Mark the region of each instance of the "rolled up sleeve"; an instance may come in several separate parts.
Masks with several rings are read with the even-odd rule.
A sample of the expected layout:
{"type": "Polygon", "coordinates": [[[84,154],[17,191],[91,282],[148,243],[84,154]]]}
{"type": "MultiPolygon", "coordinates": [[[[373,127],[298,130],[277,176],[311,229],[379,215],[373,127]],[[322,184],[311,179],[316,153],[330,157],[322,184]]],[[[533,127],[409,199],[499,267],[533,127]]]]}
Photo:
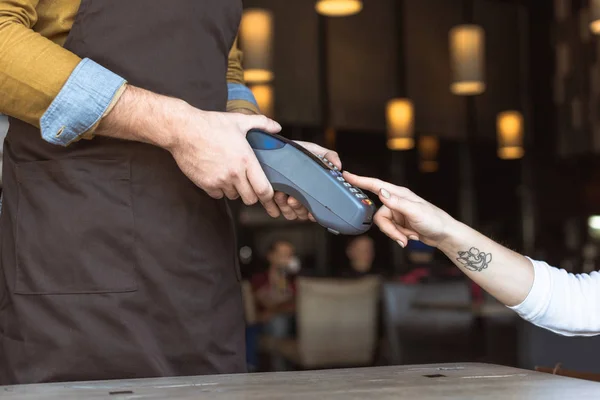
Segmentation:
{"type": "Polygon", "coordinates": [[[36,32],[32,29],[37,20],[36,6],[39,0],[11,0],[0,2],[0,84],[2,88],[0,99],[0,112],[41,128],[43,139],[51,143],[64,146],[86,134],[90,135],[97,123],[116,101],[125,81],[89,60],[84,60],[36,32]]]}
{"type": "Polygon", "coordinates": [[[245,109],[256,113],[260,112],[257,102],[251,90],[247,86],[240,84],[232,83],[228,83],[228,101],[227,110],[231,112],[237,110],[241,109],[245,109]]]}
{"type": "Polygon", "coordinates": [[[245,85],[243,66],[242,67],[243,53],[238,47],[236,39],[230,51],[228,59],[228,69],[227,73],[228,91],[228,98],[227,111],[232,112],[243,110],[246,110],[258,114],[260,111],[256,100],[251,90],[245,85]]]}
{"type": "Polygon", "coordinates": [[[80,62],[48,109],[41,118],[41,131],[43,139],[53,144],[65,146],[89,134],[107,112],[109,108],[116,100],[126,82],[123,78],[96,63],[89,59],[85,59],[80,62]]]}

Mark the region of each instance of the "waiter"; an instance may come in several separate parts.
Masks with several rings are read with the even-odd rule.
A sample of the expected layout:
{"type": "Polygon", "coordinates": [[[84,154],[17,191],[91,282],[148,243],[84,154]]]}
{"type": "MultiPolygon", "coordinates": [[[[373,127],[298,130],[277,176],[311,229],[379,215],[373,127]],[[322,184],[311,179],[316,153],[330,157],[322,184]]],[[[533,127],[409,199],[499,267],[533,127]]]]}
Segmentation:
{"type": "MultiPolygon", "coordinates": [[[[3,180],[3,206],[0,222],[1,244],[0,297],[0,384],[149,377],[243,372],[245,368],[243,311],[231,217],[224,198],[241,198],[247,205],[260,201],[272,217],[307,218],[307,212],[296,201],[274,193],[244,137],[251,127],[277,133],[279,125],[263,116],[239,114],[257,112],[252,97],[243,85],[240,55],[234,44],[242,10],[241,0],[14,0],[0,2],[0,112],[12,116],[4,151],[3,180]]],[[[305,146],[324,156],[328,151],[312,144],[305,146]]],[[[340,164],[335,152],[326,155],[340,164]]]]}

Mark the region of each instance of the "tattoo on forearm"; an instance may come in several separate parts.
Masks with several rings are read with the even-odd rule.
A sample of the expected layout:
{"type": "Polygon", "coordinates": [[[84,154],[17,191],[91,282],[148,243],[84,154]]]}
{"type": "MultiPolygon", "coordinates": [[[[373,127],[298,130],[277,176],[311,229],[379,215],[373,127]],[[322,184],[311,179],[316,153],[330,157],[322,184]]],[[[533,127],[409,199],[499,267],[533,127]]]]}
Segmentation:
{"type": "Polygon", "coordinates": [[[488,267],[492,260],[492,256],[491,253],[486,253],[482,252],[478,249],[473,247],[468,251],[459,251],[457,260],[470,271],[478,272],[482,271],[488,267]]]}

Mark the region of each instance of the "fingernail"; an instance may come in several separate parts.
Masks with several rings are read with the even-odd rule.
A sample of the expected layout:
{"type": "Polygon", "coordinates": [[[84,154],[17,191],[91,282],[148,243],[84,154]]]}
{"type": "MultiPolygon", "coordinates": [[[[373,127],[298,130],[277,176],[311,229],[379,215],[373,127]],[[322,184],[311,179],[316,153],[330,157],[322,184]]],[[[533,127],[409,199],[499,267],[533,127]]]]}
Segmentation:
{"type": "Polygon", "coordinates": [[[382,188],[380,191],[382,196],[387,199],[388,199],[392,196],[391,195],[387,190],[382,188]]]}
{"type": "Polygon", "coordinates": [[[413,235],[409,236],[409,239],[413,241],[419,241],[419,238],[417,236],[413,235]]]}
{"type": "Polygon", "coordinates": [[[405,248],[405,244],[400,240],[398,240],[397,243],[403,248],[405,248]]]}

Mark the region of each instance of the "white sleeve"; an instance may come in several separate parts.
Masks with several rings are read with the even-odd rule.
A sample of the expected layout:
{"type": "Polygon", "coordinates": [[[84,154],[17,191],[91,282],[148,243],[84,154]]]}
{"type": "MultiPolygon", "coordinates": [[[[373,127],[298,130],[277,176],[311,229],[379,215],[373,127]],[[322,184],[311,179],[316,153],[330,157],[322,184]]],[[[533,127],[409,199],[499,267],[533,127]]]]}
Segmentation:
{"type": "Polygon", "coordinates": [[[576,275],[554,268],[543,262],[529,260],[533,263],[535,274],[534,283],[526,299],[520,304],[511,308],[524,319],[538,326],[565,336],[592,336],[600,334],[600,273],[596,272],[576,275]]]}

